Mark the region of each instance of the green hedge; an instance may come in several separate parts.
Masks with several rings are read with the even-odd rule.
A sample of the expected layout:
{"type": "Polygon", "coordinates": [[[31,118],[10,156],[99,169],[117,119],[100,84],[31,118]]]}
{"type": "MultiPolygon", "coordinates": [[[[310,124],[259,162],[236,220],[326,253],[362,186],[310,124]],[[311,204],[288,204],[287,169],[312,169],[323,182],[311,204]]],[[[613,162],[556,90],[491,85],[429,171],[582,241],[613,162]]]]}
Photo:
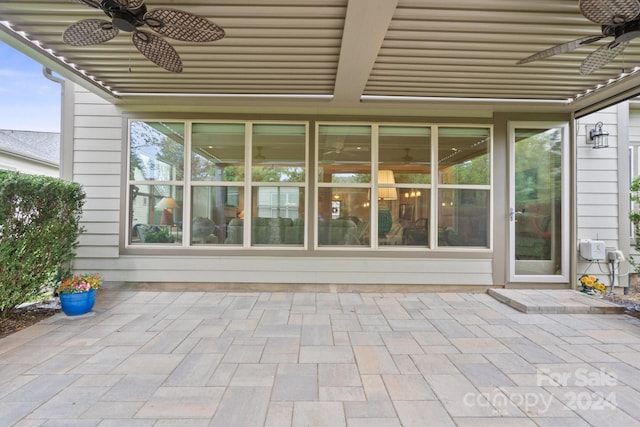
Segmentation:
{"type": "Polygon", "coordinates": [[[0,318],[4,317],[16,306],[32,299],[41,293],[44,287],[52,284],[62,273],[74,256],[78,237],[82,230],[79,224],[85,197],[85,193],[80,185],[59,179],[0,170],[0,318]]]}
{"type": "Polygon", "coordinates": [[[638,238],[640,235],[640,176],[636,176],[632,181],[630,187],[630,199],[635,209],[631,210],[629,213],[629,217],[631,221],[634,226],[634,235],[636,238],[636,250],[640,250],[640,242],[638,238]]]}

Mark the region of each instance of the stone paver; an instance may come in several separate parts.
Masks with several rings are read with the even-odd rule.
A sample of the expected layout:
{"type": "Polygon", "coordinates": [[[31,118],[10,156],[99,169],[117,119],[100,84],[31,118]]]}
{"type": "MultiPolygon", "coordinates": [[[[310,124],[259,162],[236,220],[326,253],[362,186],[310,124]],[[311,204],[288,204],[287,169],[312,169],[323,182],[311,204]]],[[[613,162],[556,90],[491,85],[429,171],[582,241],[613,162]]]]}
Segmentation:
{"type": "Polygon", "coordinates": [[[61,314],[0,340],[0,426],[133,426],[154,427],[257,426],[261,427],[492,426],[564,426],[640,425],[640,320],[621,314],[596,314],[602,307],[578,310],[576,303],[585,299],[566,292],[554,301],[552,291],[518,293],[527,304],[543,304],[547,308],[522,313],[485,294],[461,293],[168,292],[123,290],[107,285],[100,293],[92,315],[72,320],[61,314]]]}

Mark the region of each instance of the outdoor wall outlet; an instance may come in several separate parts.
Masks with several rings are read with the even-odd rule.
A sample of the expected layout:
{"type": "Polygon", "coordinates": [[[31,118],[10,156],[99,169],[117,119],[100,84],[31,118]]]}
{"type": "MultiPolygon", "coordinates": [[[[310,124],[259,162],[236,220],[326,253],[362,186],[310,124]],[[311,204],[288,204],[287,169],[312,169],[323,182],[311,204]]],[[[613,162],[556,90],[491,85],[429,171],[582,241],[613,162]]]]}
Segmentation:
{"type": "Polygon", "coordinates": [[[607,251],[607,259],[610,261],[617,262],[621,262],[625,260],[624,255],[621,251],[614,248],[607,248],[606,253],[607,251]]]}
{"type": "Polygon", "coordinates": [[[606,259],[606,249],[605,242],[601,241],[593,240],[581,240],[579,246],[579,252],[581,257],[587,260],[592,261],[600,261],[606,259]]]}

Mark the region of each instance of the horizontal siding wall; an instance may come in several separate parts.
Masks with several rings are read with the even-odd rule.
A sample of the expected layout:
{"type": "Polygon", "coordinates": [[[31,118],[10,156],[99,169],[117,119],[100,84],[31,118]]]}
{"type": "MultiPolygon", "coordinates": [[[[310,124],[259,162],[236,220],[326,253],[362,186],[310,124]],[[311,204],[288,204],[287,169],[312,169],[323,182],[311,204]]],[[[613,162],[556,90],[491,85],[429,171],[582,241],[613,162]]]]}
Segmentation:
{"type": "Polygon", "coordinates": [[[397,284],[470,285],[487,286],[492,285],[492,260],[488,259],[396,259],[333,257],[316,258],[231,256],[227,257],[187,256],[180,257],[160,256],[121,256],[117,261],[102,259],[77,259],[74,265],[76,269],[86,271],[102,271],[108,280],[118,281],[165,282],[257,283],[286,283],[309,284],[323,283],[348,284],[397,284]]]}
{"type": "MultiPolygon", "coordinates": [[[[74,93],[75,100],[74,123],[73,180],[83,185],[86,195],[86,202],[83,210],[82,225],[85,229],[79,240],[79,246],[74,267],[85,260],[91,264],[100,259],[107,259],[111,262],[119,257],[119,237],[120,227],[119,220],[121,204],[120,197],[121,180],[122,137],[122,115],[118,108],[102,98],[76,85],[74,93]]],[[[102,271],[96,266],[91,271],[102,271]]]]}
{"type": "MultiPolygon", "coordinates": [[[[619,193],[618,170],[619,165],[618,152],[619,136],[618,127],[619,120],[617,105],[581,118],[576,122],[577,142],[577,240],[585,239],[600,240],[604,241],[607,247],[620,248],[619,229],[619,205],[620,197],[619,193]],[[609,148],[594,149],[588,143],[588,131],[594,127],[597,122],[603,122],[603,130],[609,132],[609,148]]],[[[609,284],[608,270],[605,262],[599,266],[591,263],[578,256],[577,271],[579,277],[582,273],[595,274],[604,284],[609,284]]]]}

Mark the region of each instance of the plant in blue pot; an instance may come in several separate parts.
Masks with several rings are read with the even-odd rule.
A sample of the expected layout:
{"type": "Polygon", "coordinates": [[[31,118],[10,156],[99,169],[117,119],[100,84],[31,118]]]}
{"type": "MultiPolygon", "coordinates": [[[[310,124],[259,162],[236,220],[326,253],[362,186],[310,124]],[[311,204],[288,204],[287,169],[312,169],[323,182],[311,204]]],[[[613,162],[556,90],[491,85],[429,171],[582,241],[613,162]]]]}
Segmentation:
{"type": "Polygon", "coordinates": [[[85,314],[91,311],[94,305],[97,291],[102,285],[103,277],[99,274],[86,274],[74,275],[61,281],[57,288],[57,292],[60,300],[62,311],[69,316],[75,316],[85,314]]]}

